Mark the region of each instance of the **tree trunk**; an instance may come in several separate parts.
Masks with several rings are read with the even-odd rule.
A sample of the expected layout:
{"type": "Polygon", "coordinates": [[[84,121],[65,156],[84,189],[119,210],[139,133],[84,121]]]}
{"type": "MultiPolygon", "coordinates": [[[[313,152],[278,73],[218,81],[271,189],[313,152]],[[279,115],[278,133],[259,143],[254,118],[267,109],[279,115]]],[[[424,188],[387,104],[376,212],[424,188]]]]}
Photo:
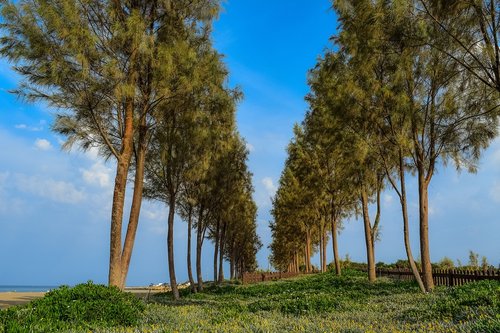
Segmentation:
{"type": "Polygon", "coordinates": [[[110,258],[108,282],[110,286],[116,286],[121,289],[122,281],[122,232],[123,212],[128,173],[132,156],[133,144],[133,100],[127,99],[125,110],[125,127],[122,142],[122,146],[119,159],[118,157],[113,197],[111,220],[110,243],[110,258]]]}
{"type": "Polygon", "coordinates": [[[311,257],[311,233],[309,227],[306,231],[306,239],[307,257],[307,263],[306,261],[307,272],[312,272],[311,257]]]}
{"type": "Polygon", "coordinates": [[[319,238],[319,254],[320,264],[319,262],[320,268],[319,266],[320,272],[323,272],[323,247],[322,245],[323,239],[322,235],[323,231],[323,227],[320,223],[319,238]]]}
{"type": "Polygon", "coordinates": [[[224,243],[225,239],[226,223],[223,223],[223,224],[219,240],[219,251],[220,249],[219,258],[219,264],[218,281],[217,279],[218,284],[221,284],[224,280],[224,272],[223,268],[224,256],[224,243]]]}
{"type": "Polygon", "coordinates": [[[419,162],[418,169],[419,199],[419,209],[420,231],[420,245],[423,280],[427,292],[434,290],[434,284],[432,274],[432,269],[430,257],[428,230],[428,183],[425,178],[423,164],[419,162]]]}
{"type": "Polygon", "coordinates": [[[364,226],[366,247],[367,253],[368,275],[369,281],[373,283],[376,279],[376,275],[374,253],[374,248],[372,240],[371,226],[369,214],[368,209],[368,196],[365,188],[363,187],[361,193],[362,209],[364,226]]]}
{"type": "Polygon", "coordinates": [[[323,265],[322,269],[324,273],[325,272],[327,271],[327,259],[326,255],[327,239],[327,233],[326,224],[323,228],[323,233],[322,237],[323,239],[322,244],[323,249],[322,251],[323,259],[322,261],[323,265]]]}
{"type": "Polygon", "coordinates": [[[123,290],[125,288],[126,280],[130,264],[131,257],[133,250],[139,219],[142,201],[144,181],[144,174],[146,153],[147,151],[146,134],[145,117],[141,125],[138,145],[137,150],[136,165],[133,194],[132,202],[127,230],[121,258],[122,274],[121,286],[119,287],[123,290]]]}
{"type": "Polygon", "coordinates": [[[234,243],[233,243],[231,248],[230,265],[230,280],[233,280],[235,277],[235,260],[234,247],[234,243]]]}
{"type": "Polygon", "coordinates": [[[175,271],[174,258],[173,229],[174,225],[175,205],[175,197],[172,193],[169,204],[168,226],[167,237],[168,261],[170,281],[170,285],[172,292],[172,296],[174,300],[179,300],[179,293],[176,280],[175,271]]]}
{"type": "Polygon", "coordinates": [[[198,291],[202,291],[203,289],[203,283],[201,267],[201,254],[202,248],[203,226],[203,207],[200,207],[197,229],[197,238],[196,257],[196,261],[197,283],[197,287],[198,291]]]}
{"type": "Polygon", "coordinates": [[[118,161],[116,174],[112,207],[110,243],[110,257],[108,282],[110,286],[114,286],[121,287],[122,274],[121,263],[121,238],[124,201],[129,164],[125,160],[123,157],[118,161]]]}
{"type": "Polygon", "coordinates": [[[188,212],[188,230],[187,251],[187,264],[188,276],[190,284],[190,288],[192,292],[196,292],[196,287],[193,276],[192,271],[191,250],[192,227],[192,207],[193,206],[189,205],[188,212]]]}
{"type": "Polygon", "coordinates": [[[220,221],[218,218],[217,221],[215,233],[214,255],[213,265],[214,269],[213,271],[214,277],[213,281],[216,282],[218,277],[218,273],[217,269],[218,263],[219,243],[220,231],[220,221]]]}
{"type": "Polygon", "coordinates": [[[412,253],[410,241],[409,230],[409,221],[407,207],[406,189],[405,182],[405,178],[404,163],[401,151],[399,153],[399,173],[401,194],[400,199],[401,206],[403,218],[404,230],[404,242],[408,260],[411,269],[416,281],[418,284],[422,292],[426,293],[426,290],[419,273],[418,268],[415,263],[412,253]]]}
{"type": "Polygon", "coordinates": [[[337,226],[337,222],[335,218],[332,216],[335,214],[332,214],[331,232],[332,234],[332,246],[334,259],[335,269],[336,275],[341,275],[341,269],[339,256],[338,252],[337,235],[338,237],[337,226]]]}

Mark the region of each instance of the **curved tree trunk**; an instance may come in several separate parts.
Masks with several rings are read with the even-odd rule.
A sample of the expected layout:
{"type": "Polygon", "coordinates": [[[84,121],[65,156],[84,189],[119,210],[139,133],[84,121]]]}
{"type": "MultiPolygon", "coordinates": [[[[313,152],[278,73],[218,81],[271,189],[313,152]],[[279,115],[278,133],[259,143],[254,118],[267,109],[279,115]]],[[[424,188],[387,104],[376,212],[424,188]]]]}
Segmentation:
{"type": "Polygon", "coordinates": [[[409,230],[409,221],[407,207],[406,191],[405,182],[405,178],[404,163],[401,151],[399,151],[399,171],[400,185],[401,191],[400,200],[403,218],[404,230],[404,242],[408,260],[411,269],[415,279],[420,288],[422,292],[426,292],[426,290],[420,275],[418,268],[415,263],[412,253],[410,241],[409,230]]]}
{"type": "Polygon", "coordinates": [[[171,198],[169,204],[168,227],[167,238],[168,260],[169,271],[170,281],[170,285],[172,292],[172,296],[174,300],[179,300],[179,293],[176,280],[175,271],[174,257],[173,230],[174,225],[175,205],[175,196],[171,194],[171,198]]]}
{"type": "Polygon", "coordinates": [[[121,258],[122,273],[121,288],[123,290],[125,286],[136,235],[138,226],[143,194],[144,179],[145,161],[147,149],[146,135],[147,130],[145,125],[145,118],[143,118],[141,125],[136,158],[136,168],[135,173],[133,195],[127,230],[121,258]]]}
{"type": "Polygon", "coordinates": [[[122,281],[122,229],[124,202],[129,168],[131,161],[133,149],[133,108],[134,110],[133,100],[129,99],[126,103],[125,112],[125,127],[122,142],[122,146],[119,158],[118,157],[113,197],[111,219],[110,242],[110,258],[108,282],[110,286],[116,286],[121,289],[122,281]]]}
{"type": "Polygon", "coordinates": [[[374,256],[374,251],[372,239],[372,235],[370,219],[368,209],[368,196],[365,188],[363,187],[361,193],[362,209],[364,226],[367,255],[368,273],[368,277],[370,282],[374,282],[376,279],[375,261],[374,256]]]}

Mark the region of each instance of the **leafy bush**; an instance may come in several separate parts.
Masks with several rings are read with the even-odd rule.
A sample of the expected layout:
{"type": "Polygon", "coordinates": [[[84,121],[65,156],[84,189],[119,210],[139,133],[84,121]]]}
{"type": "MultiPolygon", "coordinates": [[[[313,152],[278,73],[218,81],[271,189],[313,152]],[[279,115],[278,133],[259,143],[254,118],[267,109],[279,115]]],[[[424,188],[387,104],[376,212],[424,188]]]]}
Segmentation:
{"type": "Polygon", "coordinates": [[[130,293],[125,293],[114,287],[107,287],[103,285],[96,285],[89,281],[85,284],[81,284],[71,288],[64,286],[49,292],[44,297],[22,306],[10,308],[0,313],[0,331],[11,332],[52,332],[72,328],[82,328],[124,326],[132,326],[137,324],[145,307],[142,301],[130,293]]]}
{"type": "Polygon", "coordinates": [[[465,319],[469,315],[477,316],[480,314],[491,315],[500,313],[500,282],[489,280],[474,282],[458,287],[446,289],[443,294],[440,301],[433,305],[436,314],[445,318],[451,318],[457,321],[465,319]]]}

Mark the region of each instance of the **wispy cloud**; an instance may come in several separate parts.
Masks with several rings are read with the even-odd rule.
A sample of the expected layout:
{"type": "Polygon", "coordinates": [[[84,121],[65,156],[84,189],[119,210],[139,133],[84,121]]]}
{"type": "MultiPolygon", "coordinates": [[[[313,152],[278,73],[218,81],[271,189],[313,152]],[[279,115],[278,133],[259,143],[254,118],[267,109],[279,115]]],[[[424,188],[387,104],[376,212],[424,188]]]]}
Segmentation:
{"type": "Polygon", "coordinates": [[[26,124],[16,124],[14,128],[24,130],[36,132],[39,131],[41,131],[45,128],[42,126],[30,126],[26,124]]]}
{"type": "Polygon", "coordinates": [[[105,188],[109,187],[111,184],[111,175],[112,169],[108,167],[98,160],[97,162],[92,165],[89,169],[80,169],[83,179],[87,184],[92,185],[96,185],[105,188]]]}
{"type": "Polygon", "coordinates": [[[73,204],[79,203],[85,200],[86,196],[84,192],[75,188],[73,184],[69,182],[51,179],[50,178],[46,179],[36,176],[30,176],[22,174],[15,174],[15,184],[18,190],[38,196],[55,202],[73,204]]]}
{"type": "Polygon", "coordinates": [[[246,145],[246,147],[249,152],[253,152],[255,151],[255,147],[251,144],[247,142],[246,145]]]}
{"type": "Polygon", "coordinates": [[[274,195],[277,190],[277,188],[273,181],[271,177],[266,177],[262,179],[262,183],[264,186],[264,187],[269,195],[270,196],[274,196],[274,195]]]}
{"type": "Polygon", "coordinates": [[[48,140],[44,139],[37,138],[35,141],[35,144],[34,144],[36,148],[45,151],[50,150],[53,148],[51,143],[48,140]]]}

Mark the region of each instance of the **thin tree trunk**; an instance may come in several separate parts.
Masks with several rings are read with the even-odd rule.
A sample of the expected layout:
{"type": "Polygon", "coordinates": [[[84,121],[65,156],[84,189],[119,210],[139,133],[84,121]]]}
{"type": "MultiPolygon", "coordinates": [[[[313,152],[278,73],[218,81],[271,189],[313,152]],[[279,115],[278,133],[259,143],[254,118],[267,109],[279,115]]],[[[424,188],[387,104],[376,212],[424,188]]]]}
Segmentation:
{"type": "Polygon", "coordinates": [[[319,266],[320,272],[323,272],[323,247],[322,245],[323,239],[322,235],[323,231],[323,227],[320,223],[319,240],[319,250],[320,268],[319,266]]]}
{"type": "Polygon", "coordinates": [[[168,226],[167,237],[168,261],[170,281],[170,285],[172,292],[172,296],[174,300],[179,300],[179,293],[176,280],[175,271],[174,257],[173,230],[174,226],[175,204],[175,197],[172,193],[169,204],[168,226]]]}
{"type": "Polygon", "coordinates": [[[322,253],[323,257],[322,264],[323,262],[323,272],[326,272],[327,270],[327,259],[326,255],[327,239],[327,233],[326,224],[323,229],[323,233],[322,238],[323,236],[323,241],[322,243],[323,249],[322,253]]]}
{"type": "Polygon", "coordinates": [[[216,282],[218,277],[218,273],[217,269],[218,263],[219,241],[220,233],[220,221],[218,218],[217,221],[215,233],[214,255],[213,264],[214,269],[213,271],[214,277],[213,281],[216,282]]]}
{"type": "Polygon", "coordinates": [[[368,277],[370,282],[374,282],[376,279],[375,263],[374,256],[370,219],[368,209],[368,196],[365,188],[363,187],[361,193],[362,209],[364,226],[367,255],[368,273],[368,277]]]}
{"type": "Polygon", "coordinates": [[[235,263],[234,242],[233,243],[231,248],[230,265],[230,280],[233,280],[235,277],[235,263]]]}
{"type": "Polygon", "coordinates": [[[188,212],[188,230],[187,251],[187,264],[188,276],[190,284],[190,288],[192,292],[196,292],[196,287],[193,276],[192,271],[191,250],[192,227],[192,207],[193,206],[189,205],[188,212]]]}
{"type": "MultiPolygon", "coordinates": [[[[121,288],[123,279],[122,274],[122,235],[123,213],[126,188],[128,175],[133,151],[134,123],[134,98],[128,96],[125,100],[125,110],[121,150],[117,159],[117,166],[114,189],[111,216],[110,245],[110,257],[108,281],[109,285],[121,288]]],[[[130,44],[129,69],[127,83],[131,86],[136,86],[137,76],[137,72],[134,67],[137,55],[134,45],[130,44]]],[[[123,13],[120,9],[120,2],[116,0],[117,10],[123,13]]]]}
{"type": "Polygon", "coordinates": [[[425,178],[424,173],[424,168],[422,163],[419,163],[418,168],[419,200],[419,209],[420,231],[420,245],[423,280],[427,292],[434,290],[434,284],[432,274],[432,269],[430,257],[428,230],[428,183],[425,178]]]}
{"type": "Polygon", "coordinates": [[[224,281],[224,272],[223,268],[224,256],[224,243],[225,239],[226,223],[223,223],[219,241],[219,251],[220,249],[219,258],[219,264],[218,281],[217,279],[219,285],[220,284],[224,281]]]}
{"type": "Polygon", "coordinates": [[[305,270],[306,274],[308,272],[307,261],[307,246],[308,245],[304,244],[304,262],[306,263],[305,266],[305,270]]]}
{"type": "Polygon", "coordinates": [[[331,234],[332,232],[332,245],[334,260],[336,275],[341,275],[341,268],[339,256],[338,252],[337,235],[338,237],[337,226],[337,222],[332,213],[331,234]]]}
{"type": "Polygon", "coordinates": [[[410,241],[409,230],[409,221],[407,207],[406,191],[405,180],[405,176],[403,156],[400,149],[399,154],[399,175],[400,181],[401,195],[400,200],[403,218],[404,230],[404,238],[405,248],[409,264],[415,279],[419,286],[422,292],[426,293],[426,290],[417,267],[414,260],[412,253],[410,241]]]}
{"type": "Polygon", "coordinates": [[[312,272],[311,257],[311,232],[309,228],[307,228],[306,233],[306,237],[307,237],[306,241],[307,253],[307,260],[306,264],[307,270],[308,272],[312,272]]]}
{"type": "Polygon", "coordinates": [[[201,267],[201,254],[202,248],[203,226],[203,207],[200,207],[199,216],[198,215],[197,235],[196,258],[196,263],[197,283],[197,287],[198,291],[202,291],[203,289],[203,283],[201,267]]]}

